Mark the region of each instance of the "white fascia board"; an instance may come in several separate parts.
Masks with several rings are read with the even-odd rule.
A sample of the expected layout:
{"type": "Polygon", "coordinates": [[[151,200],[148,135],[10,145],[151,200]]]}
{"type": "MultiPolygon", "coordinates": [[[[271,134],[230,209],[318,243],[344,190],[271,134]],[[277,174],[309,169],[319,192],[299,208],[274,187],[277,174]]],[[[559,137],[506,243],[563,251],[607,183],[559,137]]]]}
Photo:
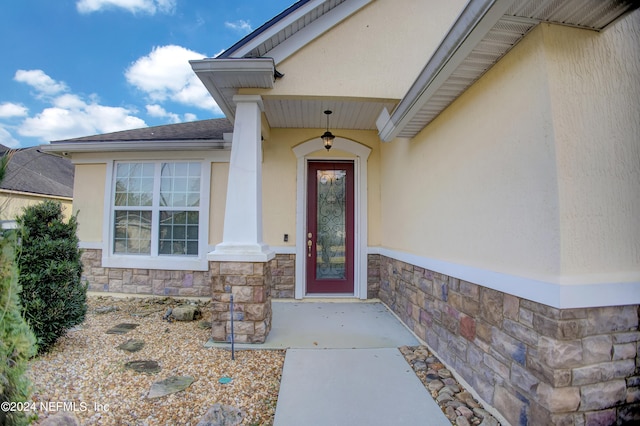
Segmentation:
{"type": "Polygon", "coordinates": [[[494,26],[514,2],[514,0],[470,0],[420,74],[406,94],[392,113],[386,123],[378,125],[380,139],[385,142],[391,142],[429,100],[482,39],[494,26]]]}
{"type": "Polygon", "coordinates": [[[251,40],[241,48],[234,53],[232,57],[235,58],[241,58],[252,50],[271,38],[279,32],[319,6],[327,0],[315,0],[306,4],[283,18],[258,36],[251,40]]]}
{"type": "Polygon", "coordinates": [[[265,82],[271,82],[262,88],[272,88],[275,77],[275,65],[272,58],[208,58],[206,59],[189,61],[193,70],[203,83],[227,119],[234,123],[235,119],[235,106],[232,101],[232,96],[224,93],[223,89],[228,89],[237,93],[237,87],[221,87],[216,81],[215,76],[227,74],[237,76],[244,73],[259,74],[263,75],[265,82]]]}
{"type": "Polygon", "coordinates": [[[272,58],[207,58],[200,60],[190,60],[193,71],[197,73],[202,72],[229,72],[233,73],[254,72],[265,72],[272,76],[274,72],[274,64],[272,58]]]}
{"type": "MultiPolygon", "coordinates": [[[[334,26],[374,0],[348,0],[333,9],[279,45],[275,48],[268,52],[268,56],[274,58],[276,64],[280,63],[285,59],[293,54],[302,47],[310,42],[334,26]]],[[[240,58],[247,54],[288,27],[307,14],[327,1],[328,0],[313,0],[291,13],[270,27],[236,51],[234,53],[232,57],[236,58],[240,58]]]]}
{"type": "Polygon", "coordinates": [[[211,74],[203,72],[196,71],[196,74],[200,79],[226,118],[233,124],[235,121],[235,111],[232,104],[228,102],[229,99],[220,91],[213,80],[211,74]]]}
{"type": "MultiPolygon", "coordinates": [[[[284,41],[268,52],[269,57],[273,58],[276,64],[282,63],[285,60],[335,26],[349,17],[374,0],[355,0],[353,1],[346,1],[320,17],[284,41]]],[[[284,28],[292,22],[287,22],[283,27],[279,27],[278,31],[284,28]]],[[[269,38],[277,33],[276,30],[269,38]]]]}
{"type": "Polygon", "coordinates": [[[97,141],[56,143],[39,146],[39,151],[65,156],[69,153],[87,153],[110,152],[151,151],[189,151],[212,150],[221,150],[230,149],[230,144],[222,140],[155,140],[151,141],[141,141],[137,142],[127,141],[97,141]]]}

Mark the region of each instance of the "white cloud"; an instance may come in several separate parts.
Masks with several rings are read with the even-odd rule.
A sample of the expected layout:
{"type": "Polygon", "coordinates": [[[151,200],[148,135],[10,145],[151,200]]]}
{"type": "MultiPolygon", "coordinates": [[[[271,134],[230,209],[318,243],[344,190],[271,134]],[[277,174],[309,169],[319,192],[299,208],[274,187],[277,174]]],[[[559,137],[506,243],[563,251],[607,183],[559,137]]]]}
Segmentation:
{"type": "Polygon", "coordinates": [[[63,109],[81,109],[86,107],[86,103],[78,96],[73,94],[65,94],[53,99],[52,103],[56,107],[63,109]]]}
{"type": "MultiPolygon", "coordinates": [[[[34,116],[25,118],[17,128],[17,132],[22,136],[38,138],[45,142],[136,128],[146,127],[146,123],[141,119],[133,115],[136,111],[121,107],[115,107],[100,105],[97,95],[89,95],[87,101],[77,94],[67,93],[69,89],[65,83],[57,82],[41,70],[18,70],[15,76],[15,80],[30,85],[39,92],[35,96],[51,105],[34,116]]],[[[27,116],[27,109],[17,104],[3,103],[0,107],[0,117],[5,117],[10,114],[23,116],[27,116]]],[[[7,139],[7,134],[1,137],[7,139]]]]}
{"type": "Polygon", "coordinates": [[[239,21],[231,22],[225,22],[226,27],[238,32],[241,33],[247,34],[253,31],[253,30],[249,22],[244,20],[237,20],[239,21]]]}
{"type": "Polygon", "coordinates": [[[192,113],[185,113],[182,117],[178,114],[166,111],[162,106],[155,104],[151,105],[146,105],[147,114],[150,116],[160,118],[166,118],[169,122],[174,123],[179,123],[184,122],[193,121],[197,120],[197,116],[192,113]]]}
{"type": "Polygon", "coordinates": [[[18,133],[24,136],[39,138],[44,141],[58,140],[143,127],[147,124],[141,119],[132,115],[133,111],[120,107],[101,106],[95,103],[87,104],[75,95],[64,95],[54,100],[53,107],[47,108],[33,117],[26,118],[18,128],[18,133]]]}
{"type": "Polygon", "coordinates": [[[125,75],[128,82],[137,88],[146,93],[150,100],[155,102],[172,101],[216,112],[221,112],[204,86],[194,73],[188,61],[194,59],[203,59],[206,55],[192,51],[183,47],[174,45],[169,45],[154,48],[151,53],[138,59],[126,70],[125,75]]]}
{"type": "Polygon", "coordinates": [[[160,13],[171,14],[175,12],[176,6],[176,0],[77,0],[76,7],[79,13],[91,13],[109,9],[120,8],[135,14],[139,12],[151,14],[160,13]]]}
{"type": "Polygon", "coordinates": [[[0,118],[5,118],[26,116],[28,112],[27,108],[21,105],[13,103],[6,102],[0,105],[0,118]]]}
{"type": "Polygon", "coordinates": [[[65,83],[56,81],[46,74],[41,70],[18,70],[14,76],[14,80],[24,83],[29,85],[38,91],[40,95],[55,95],[61,93],[66,92],[68,89],[65,83]]]}
{"type": "Polygon", "coordinates": [[[168,118],[170,122],[175,123],[179,123],[182,121],[179,115],[174,113],[171,113],[165,110],[162,106],[156,104],[154,105],[147,105],[146,108],[148,114],[153,117],[164,118],[168,118]]]}
{"type": "Polygon", "coordinates": [[[16,148],[20,147],[20,142],[15,139],[7,130],[1,127],[0,128],[0,144],[10,148],[16,148]]]}

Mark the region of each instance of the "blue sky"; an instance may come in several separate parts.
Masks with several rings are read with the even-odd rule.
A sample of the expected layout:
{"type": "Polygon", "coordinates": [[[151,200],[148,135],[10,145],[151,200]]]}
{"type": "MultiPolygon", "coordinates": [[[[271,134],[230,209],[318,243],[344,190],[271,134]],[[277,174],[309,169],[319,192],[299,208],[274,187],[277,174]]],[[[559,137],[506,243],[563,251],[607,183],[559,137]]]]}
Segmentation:
{"type": "Polygon", "coordinates": [[[220,117],[221,113],[202,84],[191,70],[187,60],[215,56],[250,32],[293,4],[296,0],[9,0],[0,2],[0,144],[15,148],[39,145],[50,141],[149,126],[220,117]]]}

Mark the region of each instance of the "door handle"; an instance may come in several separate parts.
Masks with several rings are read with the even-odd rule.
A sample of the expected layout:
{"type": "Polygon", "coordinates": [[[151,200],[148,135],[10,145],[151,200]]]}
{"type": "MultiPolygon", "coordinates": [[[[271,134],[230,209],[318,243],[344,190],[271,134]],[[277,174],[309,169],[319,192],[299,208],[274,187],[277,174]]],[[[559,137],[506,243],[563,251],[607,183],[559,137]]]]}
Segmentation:
{"type": "Polygon", "coordinates": [[[312,233],[309,232],[307,236],[308,236],[307,246],[308,248],[308,257],[311,257],[312,245],[313,245],[312,236],[313,236],[312,233]]]}

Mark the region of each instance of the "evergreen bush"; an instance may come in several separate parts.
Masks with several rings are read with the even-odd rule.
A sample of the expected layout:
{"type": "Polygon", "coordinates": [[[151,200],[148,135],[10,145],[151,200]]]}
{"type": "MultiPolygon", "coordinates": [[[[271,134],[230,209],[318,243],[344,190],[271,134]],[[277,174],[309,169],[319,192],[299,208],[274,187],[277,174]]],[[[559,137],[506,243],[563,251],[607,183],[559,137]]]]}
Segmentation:
{"type": "MultiPolygon", "coordinates": [[[[0,233],[0,402],[11,402],[18,403],[28,401],[30,394],[30,383],[25,374],[28,360],[35,354],[35,337],[22,316],[22,310],[19,298],[19,291],[18,276],[15,261],[15,233],[0,233]]],[[[27,425],[30,421],[23,412],[0,410],[0,425],[27,425]]],[[[4,174],[6,165],[10,157],[5,156],[0,159],[0,182],[4,174]]]]}
{"type": "Polygon", "coordinates": [[[18,263],[20,284],[22,288],[21,297],[23,308],[23,315],[35,333],[40,354],[48,352],[58,339],[70,328],[84,321],[87,308],[86,299],[87,286],[81,282],[82,266],[78,245],[76,216],[72,216],[67,223],[64,223],[61,204],[53,201],[47,201],[25,208],[23,214],[16,220],[19,226],[21,242],[18,263]]]}

